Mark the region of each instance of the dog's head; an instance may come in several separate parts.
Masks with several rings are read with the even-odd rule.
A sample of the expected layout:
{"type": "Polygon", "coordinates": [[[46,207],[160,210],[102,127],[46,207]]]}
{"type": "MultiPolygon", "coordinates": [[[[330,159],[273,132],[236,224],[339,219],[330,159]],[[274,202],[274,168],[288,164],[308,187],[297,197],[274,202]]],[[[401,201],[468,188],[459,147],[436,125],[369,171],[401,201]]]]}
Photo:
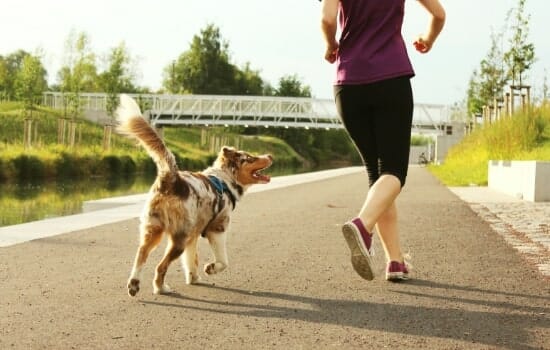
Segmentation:
{"type": "Polygon", "coordinates": [[[230,173],[236,182],[243,186],[247,186],[255,184],[265,184],[270,182],[270,176],[262,174],[262,171],[271,166],[272,162],[272,156],[268,154],[259,156],[255,156],[243,151],[234,149],[236,148],[226,146],[221,149],[215,162],[214,166],[222,169],[230,173]]]}

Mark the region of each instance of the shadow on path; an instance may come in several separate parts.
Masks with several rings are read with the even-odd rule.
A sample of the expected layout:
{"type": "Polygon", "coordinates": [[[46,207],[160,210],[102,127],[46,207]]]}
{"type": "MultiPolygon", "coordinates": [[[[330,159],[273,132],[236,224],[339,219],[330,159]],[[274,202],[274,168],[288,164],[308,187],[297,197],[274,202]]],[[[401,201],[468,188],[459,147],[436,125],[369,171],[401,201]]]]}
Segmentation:
{"type": "MultiPolygon", "coordinates": [[[[457,298],[399,291],[388,291],[392,293],[400,293],[415,297],[426,297],[448,301],[453,306],[444,308],[398,304],[376,303],[366,301],[327,299],[264,291],[254,291],[201,284],[201,287],[224,292],[246,296],[246,302],[237,302],[202,299],[174,294],[166,296],[177,299],[176,303],[153,301],[142,301],[143,303],[152,305],[260,318],[274,318],[328,324],[418,336],[443,338],[515,349],[536,349],[527,343],[531,331],[535,328],[550,328],[549,309],[524,306],[509,303],[457,298]],[[486,308],[502,308],[501,312],[468,310],[460,303],[482,305],[486,308]],[[186,305],[186,301],[193,302],[186,305]]],[[[465,290],[491,294],[502,292],[481,290],[476,288],[462,287],[417,280],[413,284],[426,287],[465,290]]],[[[530,295],[520,295],[527,298],[549,298],[530,295]]]]}

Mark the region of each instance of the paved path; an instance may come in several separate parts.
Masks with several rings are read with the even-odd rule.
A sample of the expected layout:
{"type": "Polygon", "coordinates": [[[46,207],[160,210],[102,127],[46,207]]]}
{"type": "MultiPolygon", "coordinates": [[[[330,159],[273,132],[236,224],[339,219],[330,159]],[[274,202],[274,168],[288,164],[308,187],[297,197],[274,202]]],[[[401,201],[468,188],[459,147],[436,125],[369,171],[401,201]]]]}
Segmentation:
{"type": "MultiPolygon", "coordinates": [[[[206,278],[201,286],[185,286],[180,266],[172,265],[166,279],[178,293],[164,296],[151,295],[151,281],[154,267],[162,253],[162,248],[153,253],[144,272],[144,286],[136,298],[127,297],[125,285],[137,245],[137,218],[43,238],[0,248],[0,349],[315,349],[550,349],[550,284],[537,267],[514,248],[463,200],[435,179],[423,168],[411,168],[407,186],[398,201],[403,244],[413,257],[414,280],[399,284],[388,283],[379,276],[371,283],[360,279],[351,268],[346,245],[340,232],[341,223],[355,214],[366,192],[367,178],[360,172],[249,194],[236,208],[229,245],[230,267],[219,275],[206,278]]],[[[201,265],[210,259],[207,245],[201,244],[201,265]]],[[[380,273],[384,266],[380,253],[376,260],[380,273]]],[[[374,247],[381,251],[376,239],[374,247]]]]}

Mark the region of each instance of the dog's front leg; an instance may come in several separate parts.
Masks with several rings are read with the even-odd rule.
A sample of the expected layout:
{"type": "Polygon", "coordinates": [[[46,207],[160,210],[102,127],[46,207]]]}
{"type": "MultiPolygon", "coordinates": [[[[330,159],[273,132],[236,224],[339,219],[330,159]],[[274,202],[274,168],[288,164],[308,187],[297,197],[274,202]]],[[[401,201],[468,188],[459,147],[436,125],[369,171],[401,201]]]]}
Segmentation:
{"type": "Polygon", "coordinates": [[[227,232],[210,232],[207,236],[209,243],[215,258],[215,262],[204,265],[204,270],[206,274],[210,275],[215,274],[221,272],[227,268],[228,264],[228,260],[226,248],[226,242],[227,232]]]}

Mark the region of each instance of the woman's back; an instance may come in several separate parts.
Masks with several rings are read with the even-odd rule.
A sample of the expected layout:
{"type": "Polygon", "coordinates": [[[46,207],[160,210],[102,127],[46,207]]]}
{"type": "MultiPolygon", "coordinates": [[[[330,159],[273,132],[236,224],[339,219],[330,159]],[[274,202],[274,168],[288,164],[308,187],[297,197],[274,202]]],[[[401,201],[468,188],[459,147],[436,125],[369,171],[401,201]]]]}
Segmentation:
{"type": "Polygon", "coordinates": [[[337,72],[336,84],[363,84],[403,76],[413,76],[414,74],[401,33],[404,13],[404,0],[341,0],[339,12],[340,25],[342,29],[339,44],[339,52],[337,62],[338,67],[337,72]]]}

